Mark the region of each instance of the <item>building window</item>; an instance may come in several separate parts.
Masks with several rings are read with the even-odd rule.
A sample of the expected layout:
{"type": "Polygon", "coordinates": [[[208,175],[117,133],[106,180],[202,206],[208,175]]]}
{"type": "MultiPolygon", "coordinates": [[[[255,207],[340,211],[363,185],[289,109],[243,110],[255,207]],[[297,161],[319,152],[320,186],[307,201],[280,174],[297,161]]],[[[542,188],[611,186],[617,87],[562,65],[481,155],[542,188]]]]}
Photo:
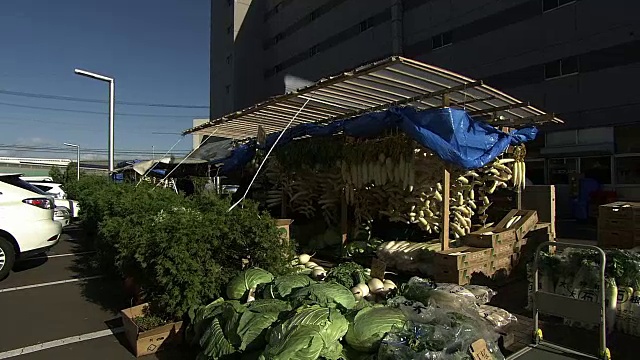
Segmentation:
{"type": "MultiPolygon", "coordinates": [[[[526,178],[531,181],[535,185],[545,185],[545,162],[542,158],[541,160],[526,161],[526,178]]],[[[527,152],[529,150],[527,147],[527,152]]]]}
{"type": "Polygon", "coordinates": [[[227,85],[226,84],[225,89],[226,94],[230,94],[231,85],[227,85]]]}
{"type": "Polygon", "coordinates": [[[579,72],[579,62],[577,56],[573,56],[567,58],[553,61],[548,63],[544,65],[545,79],[550,79],[576,74],[579,72]]]}
{"type": "Polygon", "coordinates": [[[370,21],[368,19],[361,22],[360,23],[360,32],[363,32],[367,30],[372,27],[370,21]]]}
{"type": "Polygon", "coordinates": [[[616,157],[615,160],[616,176],[616,180],[617,184],[631,184],[635,185],[640,184],[640,156],[626,156],[622,157],[616,157]]]}
{"type": "Polygon", "coordinates": [[[562,184],[567,185],[570,183],[570,179],[577,174],[578,164],[578,158],[557,158],[555,159],[550,159],[548,168],[549,174],[549,184],[553,184],[555,185],[562,184]]]}
{"type": "Polygon", "coordinates": [[[546,12],[560,7],[575,2],[575,0],[542,0],[542,6],[543,12],[546,12]]]}
{"type": "Polygon", "coordinates": [[[436,49],[452,44],[452,35],[451,31],[449,31],[444,33],[436,35],[432,37],[432,49],[436,49]]]}
{"type": "Polygon", "coordinates": [[[318,53],[318,47],[319,46],[315,45],[310,48],[309,53],[310,57],[312,57],[318,53]]]}
{"type": "Polygon", "coordinates": [[[616,154],[633,153],[640,153],[640,141],[638,141],[640,138],[640,125],[636,124],[628,125],[616,127],[614,129],[614,141],[616,148],[616,154]]]}
{"type": "Polygon", "coordinates": [[[611,171],[611,156],[597,156],[595,157],[584,157],[580,159],[580,171],[586,178],[590,178],[595,180],[602,184],[612,184],[611,171]]]}

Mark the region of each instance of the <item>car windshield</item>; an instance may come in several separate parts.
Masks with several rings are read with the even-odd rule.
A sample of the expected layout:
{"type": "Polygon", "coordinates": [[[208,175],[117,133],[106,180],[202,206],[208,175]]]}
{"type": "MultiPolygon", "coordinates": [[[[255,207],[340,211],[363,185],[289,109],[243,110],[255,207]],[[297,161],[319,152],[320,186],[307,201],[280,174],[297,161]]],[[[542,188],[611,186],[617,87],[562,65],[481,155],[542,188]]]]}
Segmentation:
{"type": "Polygon", "coordinates": [[[42,195],[50,195],[33,185],[21,179],[17,176],[0,176],[0,181],[32,192],[42,195]]]}

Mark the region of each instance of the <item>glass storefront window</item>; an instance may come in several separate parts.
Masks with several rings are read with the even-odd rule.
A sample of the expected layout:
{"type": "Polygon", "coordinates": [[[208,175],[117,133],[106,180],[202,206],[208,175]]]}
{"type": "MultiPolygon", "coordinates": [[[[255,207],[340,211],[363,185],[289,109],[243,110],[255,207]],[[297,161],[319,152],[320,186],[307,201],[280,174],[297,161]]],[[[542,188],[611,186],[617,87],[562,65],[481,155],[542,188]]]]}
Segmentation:
{"type": "Polygon", "coordinates": [[[611,156],[598,156],[596,157],[584,157],[580,159],[580,170],[582,174],[586,177],[596,180],[601,184],[612,184],[611,171],[611,156]]]}
{"type": "Polygon", "coordinates": [[[578,165],[578,158],[559,158],[557,159],[549,159],[549,184],[558,185],[556,184],[567,185],[570,183],[570,179],[571,175],[575,175],[577,173],[578,165]]]}
{"type": "Polygon", "coordinates": [[[616,180],[618,184],[633,184],[637,185],[640,184],[640,156],[632,156],[628,157],[618,157],[615,159],[616,169],[616,180]]]}
{"type": "Polygon", "coordinates": [[[638,141],[640,138],[640,125],[635,124],[633,125],[619,126],[614,129],[614,136],[616,149],[616,153],[640,153],[640,141],[638,141]]]}

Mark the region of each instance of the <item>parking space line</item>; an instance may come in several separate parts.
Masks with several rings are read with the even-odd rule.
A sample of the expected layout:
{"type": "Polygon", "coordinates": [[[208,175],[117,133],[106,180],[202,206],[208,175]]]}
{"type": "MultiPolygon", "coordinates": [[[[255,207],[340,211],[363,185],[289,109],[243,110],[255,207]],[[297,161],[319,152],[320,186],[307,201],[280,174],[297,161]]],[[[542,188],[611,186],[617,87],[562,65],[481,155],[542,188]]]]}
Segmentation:
{"type": "Polygon", "coordinates": [[[76,336],[61,339],[38,344],[8,351],[2,352],[0,354],[0,359],[6,359],[30,353],[36,352],[66,345],[95,339],[107,336],[118,334],[124,331],[123,326],[118,328],[108,329],[76,336]]]}
{"type": "Polygon", "coordinates": [[[102,275],[95,275],[97,276],[92,276],[80,278],[76,278],[58,281],[44,283],[28,285],[9,288],[0,288],[0,293],[10,292],[41,287],[50,286],[69,283],[84,281],[96,279],[105,277],[102,275]]]}
{"type": "Polygon", "coordinates": [[[97,251],[86,251],[84,252],[71,253],[61,254],[57,254],[47,255],[36,257],[30,257],[24,260],[44,259],[61,257],[76,256],[89,254],[93,254],[97,251]]]}

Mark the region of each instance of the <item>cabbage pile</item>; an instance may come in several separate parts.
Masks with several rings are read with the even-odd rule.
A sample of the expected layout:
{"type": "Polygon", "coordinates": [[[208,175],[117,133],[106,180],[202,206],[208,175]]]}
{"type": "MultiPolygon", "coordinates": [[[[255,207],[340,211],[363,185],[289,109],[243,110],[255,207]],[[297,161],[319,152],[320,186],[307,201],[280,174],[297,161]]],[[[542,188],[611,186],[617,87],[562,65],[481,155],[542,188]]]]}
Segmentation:
{"type": "Polygon", "coordinates": [[[494,359],[504,359],[496,345],[497,335],[489,322],[482,318],[475,302],[476,296],[467,290],[454,293],[451,284],[431,284],[426,280],[414,278],[402,287],[404,296],[393,296],[382,303],[377,303],[361,298],[357,299],[348,287],[335,281],[317,281],[306,275],[297,274],[274,277],[265,270],[254,268],[245,271],[233,278],[227,288],[227,299],[220,298],[208,305],[189,310],[189,324],[186,335],[191,344],[200,348],[199,359],[240,359],[277,360],[296,359],[305,360],[324,359],[331,360],[346,359],[472,359],[468,348],[473,341],[484,338],[494,359]],[[461,304],[467,304],[469,308],[463,309],[461,304]]]}

